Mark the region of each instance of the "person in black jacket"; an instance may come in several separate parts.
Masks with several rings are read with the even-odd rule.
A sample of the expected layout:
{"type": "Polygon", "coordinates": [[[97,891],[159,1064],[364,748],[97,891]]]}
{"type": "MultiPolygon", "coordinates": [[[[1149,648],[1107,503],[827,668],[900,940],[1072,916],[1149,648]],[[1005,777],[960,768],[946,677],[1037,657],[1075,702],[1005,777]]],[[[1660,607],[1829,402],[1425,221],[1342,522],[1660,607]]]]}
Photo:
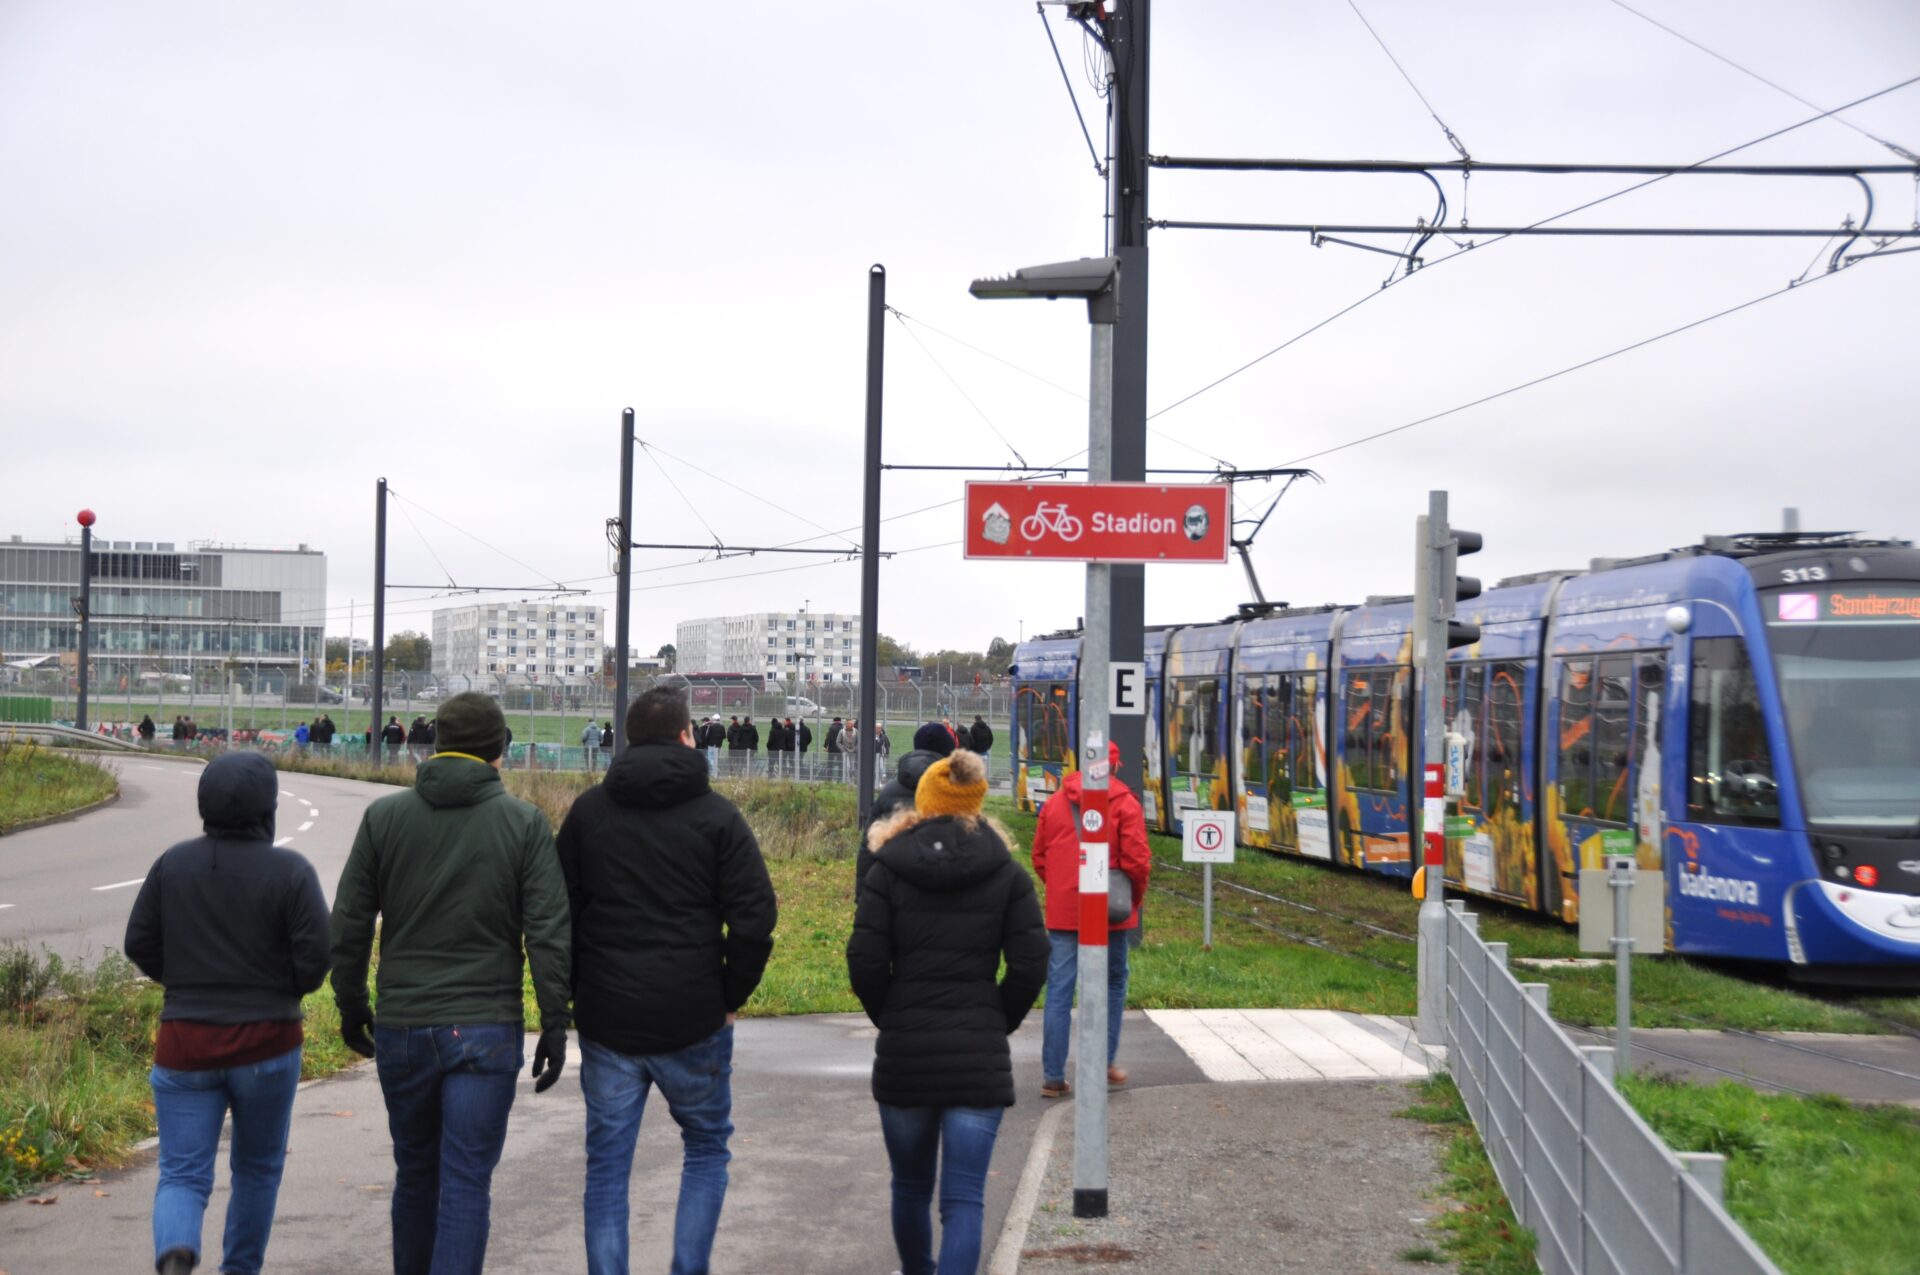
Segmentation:
{"type": "Polygon", "coordinates": [[[197,792],[205,835],[173,846],[155,862],[136,897],[125,936],[124,953],[165,990],[150,1079],[160,1141],[154,1208],[155,1262],[162,1275],[185,1275],[200,1261],[202,1229],[225,1112],[232,1108],[231,1189],[226,1221],[222,1270],[256,1272],[262,1267],[275,1211],[304,1043],[301,998],[321,986],[329,968],[328,908],[314,869],[301,854],[272,845],[279,786],[273,765],[260,754],[241,752],[218,756],[202,771],[197,792]]]}
{"type": "Polygon", "coordinates": [[[758,985],[772,950],[777,911],[773,887],[753,833],[736,806],[712,790],[683,696],[657,687],[633,703],[626,722],[629,747],[613,762],[604,781],[578,797],[558,833],[558,849],[573,921],[573,997],[582,1055],[581,1083],[587,1107],[585,1229],[590,1272],[627,1271],[630,1168],[648,1087],[657,1084],[682,1135],[685,1155],[675,1225],[673,1270],[705,1273],[728,1182],[733,1024],[737,1012],[758,985]]]}
{"type": "Polygon", "coordinates": [[[767,735],[768,775],[780,774],[783,755],[787,749],[788,737],[784,723],[776,716],[770,720],[767,735]]]}
{"type": "Polygon", "coordinates": [[[391,717],[381,733],[381,739],[385,745],[386,759],[389,764],[398,760],[398,750],[406,741],[406,730],[398,722],[396,717],[391,717]]]}
{"type": "Polygon", "coordinates": [[[914,805],[869,829],[867,854],[875,861],[863,880],[847,957],[851,986],[879,1032],[871,1084],[892,1169],[892,1229],[904,1272],[972,1275],[979,1262],[985,1181],[1002,1112],[1016,1100],[1007,1038],[1029,1012],[1045,979],[1049,948],[1031,876],[1011,858],[1008,835],[979,813],[988,788],[981,759],[963,750],[933,763],[918,780],[914,805]],[[931,1216],[936,1162],[940,1163],[942,1236],[937,1269],[933,1260],[931,1216]],[[1005,979],[995,982],[1004,955],[1005,979]]]}
{"type": "MultiPolygon", "coordinates": [[[[805,756],[813,739],[813,732],[804,718],[798,723],[797,736],[799,759],[803,767],[805,763],[805,756]]],[[[789,719],[789,725],[792,726],[792,719],[789,719]]]]}
{"type": "MultiPolygon", "coordinates": [[[[929,722],[920,727],[914,735],[912,750],[903,755],[898,764],[895,776],[880,787],[874,798],[868,829],[901,811],[913,809],[916,786],[928,768],[954,751],[952,736],[939,723],[929,722]]],[[[856,852],[856,904],[859,884],[863,881],[873,856],[856,852]]],[[[862,829],[862,838],[866,837],[867,829],[862,829]]]]}
{"type": "Polygon", "coordinates": [[[994,733],[981,715],[976,714],[975,720],[969,729],[969,746],[972,751],[984,757],[990,755],[994,741],[994,733]]]}

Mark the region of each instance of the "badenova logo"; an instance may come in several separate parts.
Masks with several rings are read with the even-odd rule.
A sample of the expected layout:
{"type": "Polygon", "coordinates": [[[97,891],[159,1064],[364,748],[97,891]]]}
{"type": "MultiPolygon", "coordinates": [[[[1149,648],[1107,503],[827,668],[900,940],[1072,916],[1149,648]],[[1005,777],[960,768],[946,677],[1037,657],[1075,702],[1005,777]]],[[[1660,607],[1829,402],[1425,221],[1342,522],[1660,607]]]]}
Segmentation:
{"type": "Polygon", "coordinates": [[[1712,901],[1737,903],[1750,907],[1758,907],[1760,903],[1760,891],[1757,883],[1750,880],[1712,875],[1702,870],[1679,873],[1679,890],[1686,896],[1712,901]]]}

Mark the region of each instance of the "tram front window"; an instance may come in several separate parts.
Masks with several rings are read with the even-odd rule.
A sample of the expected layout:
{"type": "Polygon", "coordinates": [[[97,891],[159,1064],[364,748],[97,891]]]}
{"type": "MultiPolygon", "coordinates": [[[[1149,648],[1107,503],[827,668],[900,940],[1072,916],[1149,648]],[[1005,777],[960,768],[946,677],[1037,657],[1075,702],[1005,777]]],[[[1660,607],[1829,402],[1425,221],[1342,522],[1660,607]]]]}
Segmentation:
{"type": "Polygon", "coordinates": [[[1821,619],[1813,623],[1772,622],[1769,627],[1808,823],[1814,828],[1871,830],[1882,835],[1920,833],[1920,596],[1909,588],[1873,591],[1852,586],[1820,596],[1821,619]]]}

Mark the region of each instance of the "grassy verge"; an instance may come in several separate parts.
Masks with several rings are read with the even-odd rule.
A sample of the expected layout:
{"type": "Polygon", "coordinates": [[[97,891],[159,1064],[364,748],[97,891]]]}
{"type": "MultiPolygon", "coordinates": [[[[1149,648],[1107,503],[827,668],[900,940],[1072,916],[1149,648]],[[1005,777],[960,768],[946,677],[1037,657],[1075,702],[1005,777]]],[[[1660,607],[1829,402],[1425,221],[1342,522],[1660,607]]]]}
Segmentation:
{"type": "MultiPolygon", "coordinates": [[[[1769,971],[1737,972],[1667,954],[1634,961],[1634,1023],[1641,1027],[1736,1028],[1748,1030],[1882,1033],[1892,1029],[1886,1017],[1920,1027],[1920,996],[1864,996],[1841,1000],[1821,998],[1782,983],[1769,971]]],[[[1216,908],[1240,909],[1345,952],[1412,969],[1417,955],[1413,942],[1354,925],[1355,920],[1401,935],[1413,934],[1418,907],[1403,882],[1242,848],[1234,865],[1216,869],[1216,908]],[[1227,883],[1245,885],[1319,910],[1315,913],[1224,889],[1227,883]]],[[[1507,942],[1516,973],[1524,980],[1549,984],[1554,1017],[1573,1024],[1613,1023],[1613,970],[1610,962],[1588,967],[1524,966],[1523,960],[1579,957],[1576,931],[1546,918],[1479,898],[1469,903],[1481,919],[1480,932],[1488,941],[1507,942]]],[[[1161,880],[1197,897],[1198,878],[1180,878],[1180,843],[1176,838],[1153,836],[1151,840],[1161,880]]]]}
{"type": "Polygon", "coordinates": [[[1401,1115],[1431,1125],[1448,1138],[1440,1193],[1454,1202],[1433,1224],[1442,1233],[1441,1250],[1466,1275],[1536,1275],[1535,1238],[1530,1230],[1518,1225],[1455,1084],[1444,1073],[1415,1085],[1419,1100],[1401,1115]]]}
{"type": "Polygon", "coordinates": [[[108,798],[118,790],[118,781],[111,767],[88,754],[50,749],[31,743],[0,743],[0,834],[22,824],[79,809],[108,798]]]}
{"type": "MultiPolygon", "coordinates": [[[[71,965],[53,955],[37,956],[21,946],[0,947],[0,1199],[17,1197],[50,1178],[83,1177],[118,1162],[130,1147],[156,1130],[147,1077],[162,999],[160,987],[142,980],[127,960],[112,953],[90,969],[71,965]]],[[[306,1002],[308,1040],[303,1058],[303,1075],[309,1078],[334,1072],[355,1059],[340,1042],[330,994],[317,993],[306,1002]]]]}
{"type": "Polygon", "coordinates": [[[1901,1107],[1857,1107],[1836,1098],[1761,1094],[1731,1082],[1703,1085],[1639,1077],[1626,1083],[1625,1096],[1675,1151],[1709,1151],[1727,1155],[1726,1202],[1730,1213],[1783,1270],[1795,1275],[1842,1271],[1855,1275],[1892,1275],[1916,1270],[1913,1235],[1920,1232],[1920,1193],[1915,1190],[1914,1166],[1920,1163],[1920,1112],[1901,1107]]]}

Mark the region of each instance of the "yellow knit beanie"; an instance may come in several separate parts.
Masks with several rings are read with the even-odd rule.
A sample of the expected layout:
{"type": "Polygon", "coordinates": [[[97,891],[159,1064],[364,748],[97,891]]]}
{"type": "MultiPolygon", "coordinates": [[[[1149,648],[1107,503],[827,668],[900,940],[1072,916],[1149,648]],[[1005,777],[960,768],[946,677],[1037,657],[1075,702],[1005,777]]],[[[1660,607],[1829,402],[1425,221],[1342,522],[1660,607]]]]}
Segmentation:
{"type": "Polygon", "coordinates": [[[988,788],[984,764],[979,755],[965,750],[956,750],[953,754],[934,763],[922,775],[915,789],[915,808],[923,816],[979,816],[988,788]]]}

